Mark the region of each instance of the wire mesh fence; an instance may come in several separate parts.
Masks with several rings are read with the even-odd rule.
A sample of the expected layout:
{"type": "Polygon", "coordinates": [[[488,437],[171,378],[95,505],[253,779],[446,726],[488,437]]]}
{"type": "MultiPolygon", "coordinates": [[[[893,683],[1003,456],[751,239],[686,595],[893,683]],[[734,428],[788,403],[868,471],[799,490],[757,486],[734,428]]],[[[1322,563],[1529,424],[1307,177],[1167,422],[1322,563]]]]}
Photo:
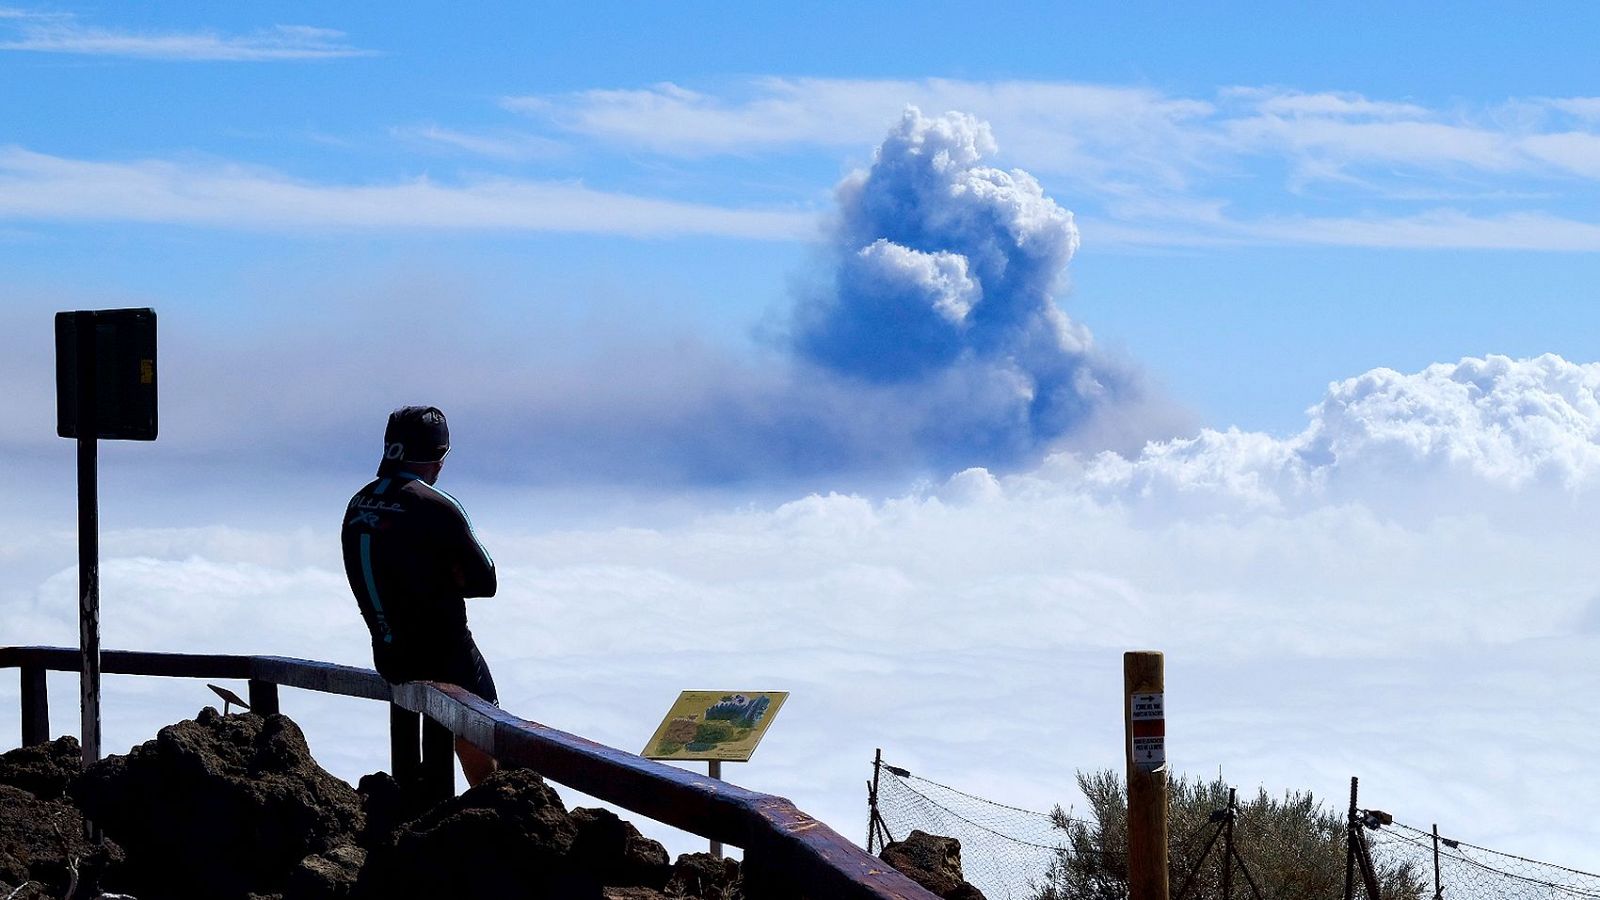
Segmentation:
{"type": "Polygon", "coordinates": [[[992,900],[1028,900],[1035,896],[1048,871],[1068,845],[1066,832],[1047,814],[990,801],[914,775],[902,768],[883,764],[878,782],[877,809],[888,839],[904,840],[913,829],[959,840],[965,878],[992,900]]]}
{"type": "Polygon", "coordinates": [[[1435,833],[1396,822],[1366,832],[1368,844],[1391,857],[1412,859],[1429,874],[1430,896],[1439,895],[1450,900],[1565,900],[1569,898],[1600,898],[1600,875],[1485,848],[1444,836],[1435,837],[1435,833]]]}
{"type": "MultiPolygon", "coordinates": [[[[1562,900],[1600,897],[1600,875],[1491,849],[1393,821],[1387,814],[1356,810],[1352,788],[1353,826],[1344,813],[1326,810],[1307,793],[1271,798],[1264,793],[1236,803],[1232,790],[1218,781],[1173,782],[1170,851],[1173,897],[1186,886],[1185,900],[1562,900]],[[1346,860],[1363,860],[1372,877],[1369,882],[1357,868],[1346,891],[1346,860]]],[[[965,878],[992,900],[1118,900],[1127,896],[1126,825],[1026,809],[995,802],[913,774],[904,768],[881,764],[873,782],[870,849],[880,850],[886,840],[904,840],[913,829],[959,840],[965,878]]],[[[1093,808],[1103,814],[1095,788],[1120,786],[1109,771],[1082,779],[1093,808]]]]}

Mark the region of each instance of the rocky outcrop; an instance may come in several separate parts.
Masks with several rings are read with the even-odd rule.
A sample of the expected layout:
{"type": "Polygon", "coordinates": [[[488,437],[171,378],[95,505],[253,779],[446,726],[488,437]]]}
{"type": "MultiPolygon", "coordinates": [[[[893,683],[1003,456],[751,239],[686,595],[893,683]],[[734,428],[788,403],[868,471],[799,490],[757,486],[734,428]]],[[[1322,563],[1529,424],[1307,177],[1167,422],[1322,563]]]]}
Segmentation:
{"type": "Polygon", "coordinates": [[[879,854],[882,859],[903,874],[945,900],[985,900],[984,895],[964,879],[960,858],[960,844],[956,839],[928,834],[918,830],[912,830],[906,840],[887,844],[879,854]]]}
{"type": "Polygon", "coordinates": [[[0,755],[0,785],[8,785],[25,791],[40,800],[53,800],[63,796],[68,786],[82,772],[82,750],[77,738],[65,736],[47,743],[13,750],[0,755]]]}
{"type": "Polygon", "coordinates": [[[368,853],[360,847],[345,845],[322,854],[308,856],[299,863],[289,877],[282,900],[343,900],[351,896],[368,853]]]}
{"type": "MultiPolygon", "coordinates": [[[[357,786],[357,792],[361,798],[365,824],[357,842],[363,847],[370,848],[391,843],[400,826],[408,819],[425,810],[411,810],[414,801],[406,796],[401,787],[389,773],[381,771],[360,777],[357,786]]],[[[413,796],[420,795],[421,791],[413,791],[413,796]]]]}
{"type": "Polygon", "coordinates": [[[82,769],[78,745],[72,737],[0,755],[0,899],[63,897],[77,880],[79,898],[114,890],[142,898],[269,900],[372,900],[403,897],[571,898],[575,900],[743,900],[739,863],[702,854],[684,854],[672,865],[664,848],[607,809],[566,809],[557,793],[531,770],[507,770],[430,810],[416,810],[418,791],[408,791],[383,772],[363,777],[357,790],[317,767],[296,724],[283,716],[223,715],[206,708],[194,719],[163,728],[152,741],[82,769]],[[103,845],[86,841],[82,808],[110,838],[103,845]]]}
{"type": "MultiPolygon", "coordinates": [[[[599,897],[606,883],[625,884],[658,857],[629,826],[619,828],[598,815],[570,816],[556,793],[535,773],[526,769],[502,771],[401,828],[392,846],[374,852],[363,872],[357,896],[372,898],[399,896],[403,890],[417,896],[550,897],[599,897]],[[632,863],[624,863],[630,836],[634,839],[632,863]]],[[[661,864],[659,887],[666,881],[665,851],[655,844],[661,864]]]]}
{"type": "Polygon", "coordinates": [[[633,825],[608,810],[577,808],[572,811],[571,818],[577,829],[567,854],[570,863],[602,884],[610,886],[663,887],[672,873],[670,858],[660,843],[642,836],[633,825]]]}
{"type": "Polygon", "coordinates": [[[286,717],[246,714],[224,717],[209,707],[195,719],[163,728],[155,739],[133,749],[127,756],[113,756],[87,767],[70,792],[82,809],[128,852],[128,877],[134,894],[178,898],[231,898],[282,891],[289,875],[304,858],[353,843],[365,823],[359,795],[349,785],[317,766],[298,727],[286,717]]]}
{"type": "Polygon", "coordinates": [[[730,900],[741,896],[740,862],[731,859],[714,857],[707,853],[694,853],[681,855],[672,869],[663,893],[670,898],[699,898],[703,900],[730,900]]]}
{"type": "Polygon", "coordinates": [[[86,888],[114,886],[124,853],[114,842],[95,843],[86,839],[83,815],[64,795],[67,787],[81,770],[81,751],[75,738],[65,737],[49,743],[0,754],[0,898],[63,897],[78,884],[86,888]]]}

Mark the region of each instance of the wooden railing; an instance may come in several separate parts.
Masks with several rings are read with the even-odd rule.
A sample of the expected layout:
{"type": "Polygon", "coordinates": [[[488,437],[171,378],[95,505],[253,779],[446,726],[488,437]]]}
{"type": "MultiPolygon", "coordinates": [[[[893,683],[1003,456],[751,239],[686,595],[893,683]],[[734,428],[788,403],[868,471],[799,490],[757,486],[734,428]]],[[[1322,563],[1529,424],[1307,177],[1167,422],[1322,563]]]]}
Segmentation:
{"type": "MultiPolygon", "coordinates": [[[[247,680],[252,710],[265,714],[279,712],[279,686],[390,702],[391,764],[396,779],[418,777],[441,798],[454,794],[453,738],[463,738],[505,763],[530,767],[550,780],[688,832],[743,848],[746,897],[883,900],[934,900],[935,896],[800,810],[789,801],[650,760],[511,715],[454,685],[420,681],[392,686],[370,669],[281,657],[103,651],[102,672],[115,674],[247,680]]],[[[49,740],[46,671],[79,671],[79,655],[76,649],[44,647],[0,647],[0,667],[21,670],[21,742],[28,746],[49,740]]]]}

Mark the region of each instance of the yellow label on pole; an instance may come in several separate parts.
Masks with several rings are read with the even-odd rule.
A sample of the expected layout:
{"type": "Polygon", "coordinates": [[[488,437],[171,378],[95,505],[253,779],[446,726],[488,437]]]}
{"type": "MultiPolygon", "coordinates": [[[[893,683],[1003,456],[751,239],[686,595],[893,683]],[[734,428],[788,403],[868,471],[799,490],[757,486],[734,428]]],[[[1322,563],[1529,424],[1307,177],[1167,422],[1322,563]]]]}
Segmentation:
{"type": "Polygon", "coordinates": [[[664,760],[703,760],[748,761],[789,692],[685,691],[679,695],[641,754],[646,758],[664,760]]]}

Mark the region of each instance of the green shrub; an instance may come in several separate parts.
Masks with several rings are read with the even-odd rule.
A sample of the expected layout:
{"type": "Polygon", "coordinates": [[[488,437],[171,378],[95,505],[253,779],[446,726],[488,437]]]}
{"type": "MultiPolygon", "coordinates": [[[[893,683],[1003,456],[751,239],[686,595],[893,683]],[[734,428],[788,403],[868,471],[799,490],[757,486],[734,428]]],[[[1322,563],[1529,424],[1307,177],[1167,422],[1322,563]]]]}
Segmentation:
{"type": "MultiPolygon", "coordinates": [[[[1262,788],[1253,799],[1239,800],[1234,828],[1234,844],[1265,900],[1336,900],[1343,896],[1346,859],[1344,814],[1326,808],[1308,792],[1286,792],[1282,798],[1271,797],[1262,788]]],[[[1057,826],[1066,830],[1070,847],[1058,856],[1035,888],[1034,900],[1123,900],[1128,896],[1126,791],[1121,776],[1110,770],[1078,774],[1077,780],[1088,804],[1087,821],[1072,820],[1058,805],[1052,814],[1057,826]]],[[[1234,869],[1232,898],[1221,898],[1221,865],[1223,841],[1219,838],[1201,864],[1201,853],[1219,824],[1211,821],[1212,813],[1227,808],[1229,785],[1219,777],[1213,780],[1175,778],[1169,785],[1169,874],[1171,895],[1175,899],[1188,876],[1196,874],[1185,900],[1239,900],[1253,896],[1244,876],[1234,869]]],[[[1427,895],[1422,874],[1410,864],[1375,859],[1383,900],[1422,900],[1427,895]]]]}

